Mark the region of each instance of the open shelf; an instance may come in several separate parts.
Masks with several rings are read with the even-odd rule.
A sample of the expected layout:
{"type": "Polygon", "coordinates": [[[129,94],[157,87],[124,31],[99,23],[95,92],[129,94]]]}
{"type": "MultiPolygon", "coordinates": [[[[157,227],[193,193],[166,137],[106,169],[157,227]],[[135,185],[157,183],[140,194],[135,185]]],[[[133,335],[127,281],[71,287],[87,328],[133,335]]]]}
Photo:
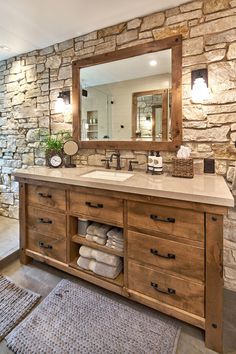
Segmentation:
{"type": "Polygon", "coordinates": [[[112,279],[100,276],[96,274],[91,271],[87,270],[85,270],[81,268],[77,265],[77,261],[78,257],[74,259],[69,265],[73,268],[85,273],[86,274],[92,275],[92,276],[102,280],[113,284],[118,286],[123,287],[124,283],[124,275],[122,271],[115,279],[112,279]]]}
{"type": "Polygon", "coordinates": [[[87,240],[86,238],[79,235],[76,235],[72,236],[72,241],[76,243],[90,247],[107,253],[119,256],[120,257],[124,257],[124,253],[114,249],[110,248],[106,246],[100,245],[94,242],[87,240]]]}

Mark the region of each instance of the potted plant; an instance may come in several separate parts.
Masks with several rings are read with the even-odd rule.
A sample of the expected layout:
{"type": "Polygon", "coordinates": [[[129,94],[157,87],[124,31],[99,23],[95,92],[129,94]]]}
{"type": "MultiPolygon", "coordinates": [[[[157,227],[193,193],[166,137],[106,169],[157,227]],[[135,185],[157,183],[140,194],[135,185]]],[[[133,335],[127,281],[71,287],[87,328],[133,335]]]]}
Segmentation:
{"type": "Polygon", "coordinates": [[[71,134],[68,132],[61,131],[57,133],[52,135],[49,134],[45,136],[43,142],[43,146],[45,150],[46,165],[51,167],[51,158],[54,156],[59,156],[63,162],[64,159],[63,146],[65,142],[66,141],[71,138],[71,134]]]}

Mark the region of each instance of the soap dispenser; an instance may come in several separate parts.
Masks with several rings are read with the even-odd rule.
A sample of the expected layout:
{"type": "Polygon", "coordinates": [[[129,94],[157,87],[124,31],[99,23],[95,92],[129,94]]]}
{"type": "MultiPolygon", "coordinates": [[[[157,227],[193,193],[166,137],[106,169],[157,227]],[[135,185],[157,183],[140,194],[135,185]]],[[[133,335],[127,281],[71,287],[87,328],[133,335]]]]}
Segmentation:
{"type": "Polygon", "coordinates": [[[154,172],[157,172],[162,173],[163,171],[163,165],[162,156],[161,158],[160,154],[158,150],[156,153],[156,156],[153,157],[153,162],[154,162],[153,166],[154,168],[154,172]]]}
{"type": "Polygon", "coordinates": [[[147,171],[151,170],[151,171],[153,170],[154,162],[154,151],[151,151],[149,155],[148,156],[147,171]]]}

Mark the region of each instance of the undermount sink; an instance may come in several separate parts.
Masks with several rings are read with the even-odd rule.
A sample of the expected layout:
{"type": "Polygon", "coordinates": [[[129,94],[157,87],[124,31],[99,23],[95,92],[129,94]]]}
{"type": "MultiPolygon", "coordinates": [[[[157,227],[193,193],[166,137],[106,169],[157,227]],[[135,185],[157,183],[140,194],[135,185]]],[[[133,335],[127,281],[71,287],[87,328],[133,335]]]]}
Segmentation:
{"type": "Polygon", "coordinates": [[[120,172],[110,171],[105,171],[95,170],[97,171],[92,171],[83,175],[82,175],[79,177],[98,179],[102,179],[116,181],[122,182],[125,181],[133,176],[133,174],[120,172]]]}

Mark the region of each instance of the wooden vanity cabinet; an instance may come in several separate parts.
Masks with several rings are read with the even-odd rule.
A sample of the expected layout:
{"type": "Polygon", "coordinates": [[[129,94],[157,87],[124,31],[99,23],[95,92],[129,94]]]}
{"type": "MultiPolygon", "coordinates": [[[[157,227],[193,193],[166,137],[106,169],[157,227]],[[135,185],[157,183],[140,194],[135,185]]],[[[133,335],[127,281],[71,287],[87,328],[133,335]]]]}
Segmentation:
{"type": "Polygon", "coordinates": [[[33,258],[110,290],[172,316],[201,328],[205,330],[206,346],[218,352],[222,352],[222,293],[223,289],[222,266],[223,218],[226,208],[204,204],[97,189],[73,186],[67,184],[51,183],[23,178],[18,178],[20,185],[20,219],[21,261],[24,265],[33,258]],[[122,257],[124,262],[124,271],[114,281],[80,269],[76,263],[81,245],[86,245],[122,257]],[[78,217],[124,228],[124,253],[91,242],[77,234],[78,217]]]}

